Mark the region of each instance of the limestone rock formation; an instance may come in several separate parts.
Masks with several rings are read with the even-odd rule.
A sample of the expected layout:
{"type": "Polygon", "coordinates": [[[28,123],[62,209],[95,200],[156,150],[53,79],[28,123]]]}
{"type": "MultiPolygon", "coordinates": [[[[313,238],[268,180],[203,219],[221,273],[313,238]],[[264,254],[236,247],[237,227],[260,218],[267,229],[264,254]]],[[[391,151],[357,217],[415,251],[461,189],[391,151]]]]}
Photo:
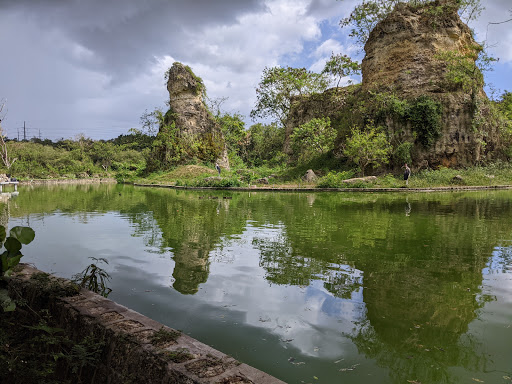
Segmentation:
{"type": "Polygon", "coordinates": [[[204,160],[215,161],[223,168],[229,169],[229,164],[225,142],[220,126],[218,124],[209,113],[205,106],[203,101],[204,93],[204,85],[201,79],[195,75],[189,67],[175,61],[168,73],[167,89],[170,97],[169,102],[170,109],[166,116],[167,123],[174,122],[179,131],[181,137],[186,144],[196,141],[196,144],[198,157],[204,160]]]}
{"type": "MultiPolygon", "coordinates": [[[[332,126],[338,130],[335,153],[339,154],[353,124],[362,127],[371,122],[386,129],[394,149],[404,143],[409,143],[414,169],[420,164],[427,163],[431,166],[466,166],[492,159],[499,154],[500,140],[498,123],[490,118],[489,102],[483,90],[481,74],[475,65],[476,53],[480,49],[473,38],[470,30],[460,19],[453,1],[439,0],[421,6],[414,6],[402,3],[373,29],[365,46],[366,55],[362,63],[362,84],[327,91],[321,95],[313,95],[293,100],[286,126],[287,140],[294,128],[314,118],[329,116],[332,126]],[[449,75],[458,64],[461,71],[470,68],[466,75],[471,87],[451,81],[449,75]],[[447,54],[455,58],[452,66],[443,56],[447,54]]],[[[396,166],[403,162],[396,154],[391,160],[396,166]]]]}
{"type": "Polygon", "coordinates": [[[363,90],[372,90],[385,88],[390,89],[406,97],[417,96],[427,93],[444,93],[446,89],[445,79],[446,63],[436,58],[440,53],[450,51],[466,53],[474,47],[476,43],[468,26],[461,21],[457,13],[457,8],[448,2],[436,2],[430,6],[416,7],[403,3],[399,3],[391,14],[371,31],[369,38],[364,47],[366,54],[362,62],[363,90]]]}
{"type": "Polygon", "coordinates": [[[310,183],[315,182],[318,178],[318,177],[314,172],[312,169],[308,169],[304,176],[303,175],[303,180],[306,182],[310,183]]]}
{"type": "Polygon", "coordinates": [[[362,182],[371,182],[377,180],[377,177],[375,176],[365,176],[367,177],[353,178],[342,180],[343,183],[348,184],[354,184],[362,182]]]}

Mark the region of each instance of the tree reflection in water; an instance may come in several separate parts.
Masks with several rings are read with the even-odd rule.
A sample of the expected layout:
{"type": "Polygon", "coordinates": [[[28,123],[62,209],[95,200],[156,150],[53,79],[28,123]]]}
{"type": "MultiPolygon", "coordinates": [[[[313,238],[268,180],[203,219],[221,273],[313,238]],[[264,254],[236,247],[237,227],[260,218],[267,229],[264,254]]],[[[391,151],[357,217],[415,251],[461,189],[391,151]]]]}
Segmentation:
{"type": "MultiPolygon", "coordinates": [[[[209,280],[212,264],[232,261],[245,255],[228,254],[230,241],[258,255],[258,262],[267,283],[274,286],[321,287],[337,302],[355,302],[350,308],[355,328],[342,336],[352,341],[360,353],[389,369],[390,379],[395,382],[418,381],[422,382],[450,383],[451,367],[463,367],[469,370],[485,370],[493,364],[467,330],[489,296],[481,294],[482,274],[486,269],[511,271],[511,247],[503,241],[512,239],[512,205],[509,192],[494,193],[491,200],[481,193],[417,195],[324,194],[234,193],[223,199],[228,192],[195,193],[153,189],[124,189],[118,186],[99,190],[90,189],[78,198],[76,192],[52,192],[65,195],[52,207],[43,194],[33,195],[39,200],[31,201],[31,212],[104,212],[117,210],[133,224],[134,236],[142,236],[147,244],[160,249],[162,253],[171,252],[174,261],[173,288],[182,294],[193,295],[209,280]],[[255,228],[250,238],[245,235],[249,228],[255,228]]],[[[15,214],[26,214],[21,203],[15,214]]]]}

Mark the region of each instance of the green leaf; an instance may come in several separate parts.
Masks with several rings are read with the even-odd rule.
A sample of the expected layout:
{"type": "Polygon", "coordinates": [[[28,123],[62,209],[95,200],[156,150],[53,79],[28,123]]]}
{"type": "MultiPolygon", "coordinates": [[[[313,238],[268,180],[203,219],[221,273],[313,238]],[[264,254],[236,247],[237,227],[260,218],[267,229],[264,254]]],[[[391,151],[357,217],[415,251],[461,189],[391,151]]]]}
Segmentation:
{"type": "Polygon", "coordinates": [[[33,241],[35,237],[35,233],[33,229],[29,227],[15,226],[17,227],[13,227],[10,231],[10,236],[16,238],[21,243],[26,245],[33,241]]]}
{"type": "Polygon", "coordinates": [[[16,309],[16,305],[14,301],[9,297],[7,289],[0,289],[0,304],[3,309],[4,312],[11,312],[15,310],[16,309]]]}
{"type": "Polygon", "coordinates": [[[8,262],[7,258],[8,254],[8,251],[4,251],[0,256],[1,266],[0,272],[0,276],[1,278],[6,270],[7,272],[8,266],[8,262]]]}
{"type": "Polygon", "coordinates": [[[0,226],[0,243],[3,243],[5,241],[6,237],[6,230],[4,226],[0,226]]]}
{"type": "Polygon", "coordinates": [[[10,255],[17,255],[20,250],[21,250],[22,246],[22,244],[16,238],[12,237],[8,237],[5,242],[4,245],[10,255]]]}
{"type": "Polygon", "coordinates": [[[23,255],[20,253],[17,254],[11,257],[8,257],[8,261],[7,259],[8,265],[8,269],[12,268],[17,265],[19,264],[20,260],[23,255]]]}

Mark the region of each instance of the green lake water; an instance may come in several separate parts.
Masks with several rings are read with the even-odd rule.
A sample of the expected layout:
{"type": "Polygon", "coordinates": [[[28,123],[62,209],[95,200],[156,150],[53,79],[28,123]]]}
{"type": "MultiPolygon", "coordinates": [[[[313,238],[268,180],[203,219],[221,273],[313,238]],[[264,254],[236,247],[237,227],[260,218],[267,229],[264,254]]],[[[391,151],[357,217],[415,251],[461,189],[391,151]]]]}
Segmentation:
{"type": "Polygon", "coordinates": [[[23,248],[23,261],[66,278],[83,270],[91,261],[88,257],[106,257],[113,291],[109,298],[181,331],[238,359],[290,383],[512,383],[512,191],[425,194],[275,193],[238,193],[223,191],[183,191],[115,185],[73,185],[63,186],[19,187],[19,195],[0,205],[2,218],[9,226],[30,225],[36,232],[35,242],[23,248]]]}

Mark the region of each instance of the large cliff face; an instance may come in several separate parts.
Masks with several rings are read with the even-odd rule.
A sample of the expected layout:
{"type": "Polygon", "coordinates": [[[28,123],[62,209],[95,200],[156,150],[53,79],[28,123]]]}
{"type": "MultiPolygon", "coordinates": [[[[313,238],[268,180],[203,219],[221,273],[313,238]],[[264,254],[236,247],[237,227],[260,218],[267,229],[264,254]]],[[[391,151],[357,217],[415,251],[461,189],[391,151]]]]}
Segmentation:
{"type": "Polygon", "coordinates": [[[479,47],[475,42],[469,29],[460,19],[450,1],[439,0],[421,7],[399,4],[390,15],[378,24],[371,33],[365,48],[366,55],[362,63],[362,85],[348,89],[329,90],[322,95],[314,95],[294,101],[286,126],[287,134],[291,134],[293,128],[316,117],[329,116],[338,131],[338,148],[342,145],[350,130],[350,126],[355,124],[363,126],[370,121],[385,128],[392,144],[396,147],[401,143],[408,142],[413,144],[411,155],[415,165],[422,164],[452,166],[466,166],[490,159],[497,155],[496,148],[500,145],[497,126],[487,118],[490,113],[488,100],[478,79],[482,77],[473,62],[479,47]],[[422,121],[418,121],[418,114],[433,112],[418,109],[428,104],[437,106],[437,133],[427,145],[421,138],[422,121]],[[449,73],[462,64],[471,70],[464,74],[473,87],[450,82],[449,73]],[[408,110],[397,113],[396,104],[400,103],[408,110]],[[447,54],[455,58],[452,66],[443,56],[447,54]],[[474,68],[475,83],[471,83],[471,72],[474,68]]]}
{"type": "Polygon", "coordinates": [[[468,27],[459,18],[456,7],[435,2],[431,6],[413,7],[401,2],[390,15],[373,29],[365,46],[366,54],[362,62],[363,90],[369,90],[391,88],[398,93],[407,97],[416,96],[427,93],[444,93],[446,88],[445,80],[446,64],[435,56],[448,51],[465,53],[476,44],[468,27]]]}
{"type": "Polygon", "coordinates": [[[212,161],[217,161],[222,168],[229,168],[229,164],[226,147],[223,135],[220,127],[207,110],[203,102],[203,92],[204,86],[200,78],[196,77],[189,67],[177,62],[173,64],[168,73],[167,89],[169,93],[169,103],[170,109],[166,116],[166,123],[174,122],[179,131],[179,134],[185,146],[193,142],[195,143],[194,154],[203,160],[212,161]]]}

